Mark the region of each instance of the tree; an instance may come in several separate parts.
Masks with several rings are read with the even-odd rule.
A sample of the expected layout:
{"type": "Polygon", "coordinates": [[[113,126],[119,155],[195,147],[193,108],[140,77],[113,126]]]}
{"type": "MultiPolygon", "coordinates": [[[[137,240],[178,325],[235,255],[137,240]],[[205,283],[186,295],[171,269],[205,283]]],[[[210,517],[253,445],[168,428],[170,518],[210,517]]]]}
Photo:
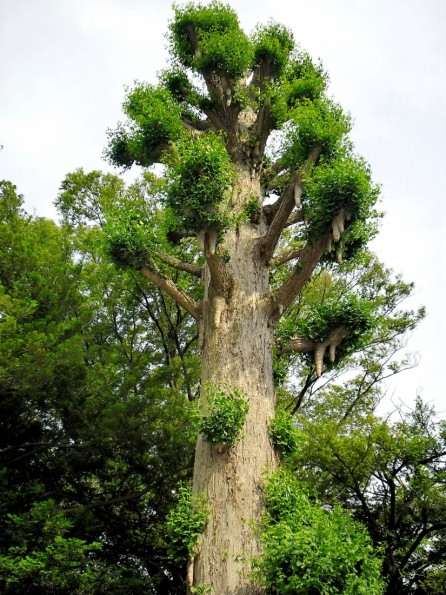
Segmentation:
{"type": "MultiPolygon", "coordinates": [[[[197,387],[193,329],[168,298],[162,301],[155,291],[144,291],[135,272],[118,270],[100,255],[98,233],[87,212],[94,195],[91,187],[100,188],[104,197],[123,185],[117,177],[84,176],[79,172],[68,178],[72,183],[82,181],[84,214],[72,228],[26,214],[13,183],[0,182],[0,591],[5,594],[62,592],[85,593],[145,593],[160,590],[166,593],[184,592],[184,569],[168,559],[164,533],[164,520],[173,503],[173,492],[179,480],[190,478],[195,437],[194,412],[186,396],[197,387]]],[[[68,224],[69,195],[64,195],[65,213],[68,224]]],[[[74,225],[74,206],[70,211],[74,225]]]]}
{"type": "Polygon", "coordinates": [[[317,494],[323,503],[341,502],[344,507],[350,510],[355,518],[365,524],[375,544],[383,549],[383,576],[387,582],[387,595],[438,594],[445,592],[441,578],[445,571],[446,505],[445,472],[446,468],[446,423],[436,419],[435,411],[418,398],[412,411],[399,411],[399,418],[394,421],[377,416],[373,412],[380,395],[376,393],[356,402],[353,408],[350,391],[331,387],[309,411],[302,410],[297,417],[300,429],[299,446],[292,455],[294,466],[298,475],[310,491],[317,494]]]}
{"type": "MultiPolygon", "coordinates": [[[[314,271],[324,266],[332,269],[343,260],[352,260],[375,233],[379,216],[374,209],[379,191],[364,160],[356,155],[348,138],[351,120],[326,94],[327,77],[322,68],[296,46],[291,31],[276,23],[258,27],[250,38],[241,30],[235,11],[217,1],[206,6],[189,4],[177,8],[169,28],[171,67],[162,73],[157,85],[138,83],[128,93],[123,107],[128,120],[111,132],[106,154],[114,165],[128,167],[135,163],[146,168],[161,162],[165,170],[154,179],[153,193],[158,209],[140,204],[119,206],[107,214],[108,252],[118,265],[131,267],[173,299],[195,319],[199,327],[201,358],[201,409],[206,428],[213,425],[214,431],[199,434],[196,448],[193,487],[195,495],[204,494],[211,512],[200,541],[191,549],[188,574],[190,588],[207,585],[217,593],[251,593],[263,591],[249,582],[250,562],[261,550],[253,525],[261,520],[264,502],[262,475],[277,468],[278,458],[268,435],[276,401],[273,379],[274,334],[280,322],[307,285],[314,271]],[[202,296],[199,300],[173,279],[180,271],[202,280],[202,296]],[[248,411],[242,428],[228,427],[231,408],[240,396],[246,401],[248,411]],[[166,252],[166,238],[182,247],[183,259],[166,252]],[[228,445],[225,437],[238,432],[236,439],[228,445]],[[196,257],[195,241],[202,254],[196,257]],[[271,287],[272,276],[279,282],[271,287]]],[[[363,338],[377,323],[371,302],[347,290],[340,301],[326,301],[317,308],[300,308],[298,322],[279,347],[282,353],[298,352],[311,355],[317,377],[362,345],[363,338]]]]}

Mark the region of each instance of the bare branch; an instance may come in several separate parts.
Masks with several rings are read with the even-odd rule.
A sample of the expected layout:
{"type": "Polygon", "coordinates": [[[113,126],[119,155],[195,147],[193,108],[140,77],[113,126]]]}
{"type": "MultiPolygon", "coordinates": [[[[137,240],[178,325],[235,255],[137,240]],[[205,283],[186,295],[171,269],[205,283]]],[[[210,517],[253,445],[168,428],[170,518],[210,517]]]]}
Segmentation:
{"type": "Polygon", "coordinates": [[[293,272],[278,290],[274,294],[275,309],[283,312],[294,300],[310,277],[326,248],[329,236],[326,234],[319,239],[315,244],[307,244],[301,251],[298,266],[295,272],[293,272]]]}
{"type": "Polygon", "coordinates": [[[260,250],[266,262],[270,260],[282,232],[294,207],[300,202],[300,198],[303,191],[302,182],[303,176],[308,170],[317,160],[322,150],[320,146],[316,146],[311,151],[305,163],[298,173],[294,171],[278,202],[278,207],[273,220],[267,233],[261,240],[260,250]]]}
{"type": "Polygon", "coordinates": [[[158,273],[150,270],[146,267],[142,267],[140,270],[141,275],[158,287],[164,291],[188,312],[191,316],[197,320],[199,320],[201,313],[201,309],[200,304],[196,302],[174,284],[171,280],[167,279],[158,273]]]}
{"type": "Polygon", "coordinates": [[[289,227],[299,222],[304,220],[304,216],[302,208],[301,210],[297,210],[293,211],[289,217],[286,222],[285,227],[289,227]]]}
{"type": "Polygon", "coordinates": [[[279,354],[296,352],[299,353],[312,353],[317,345],[316,341],[304,336],[296,336],[289,341],[286,346],[279,351],[279,354]]]}
{"type": "Polygon", "coordinates": [[[318,378],[321,376],[323,368],[323,362],[327,349],[329,354],[329,362],[335,363],[336,349],[349,332],[346,328],[342,326],[332,330],[325,341],[321,342],[316,341],[304,336],[297,336],[291,339],[289,342],[279,353],[290,353],[294,352],[301,353],[314,353],[315,372],[318,378]]]}
{"type": "Polygon", "coordinates": [[[161,261],[180,270],[188,273],[201,279],[203,272],[203,268],[189,263],[184,262],[166,253],[162,252],[157,252],[157,255],[161,261]]]}
{"type": "Polygon", "coordinates": [[[290,261],[301,256],[304,248],[295,248],[287,251],[283,253],[272,259],[270,263],[272,267],[280,266],[280,265],[290,261]]]}

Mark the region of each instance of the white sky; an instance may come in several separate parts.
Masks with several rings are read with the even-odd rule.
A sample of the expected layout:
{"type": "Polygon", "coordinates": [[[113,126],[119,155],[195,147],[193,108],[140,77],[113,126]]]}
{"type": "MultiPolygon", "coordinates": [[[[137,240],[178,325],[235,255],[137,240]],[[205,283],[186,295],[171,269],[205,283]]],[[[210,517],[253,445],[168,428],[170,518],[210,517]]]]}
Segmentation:
{"type": "MultiPolygon", "coordinates": [[[[420,367],[397,378],[391,388],[399,398],[411,402],[418,391],[441,412],[446,411],[443,369],[446,337],[445,297],[446,249],[446,211],[442,179],[446,170],[446,0],[234,0],[230,3],[238,13],[243,27],[249,32],[256,24],[272,18],[292,28],[297,40],[314,58],[321,57],[331,79],[330,93],[354,116],[355,125],[352,136],[358,150],[371,164],[375,181],[382,184],[382,209],[387,213],[374,248],[390,267],[416,283],[416,294],[409,306],[426,305],[429,316],[411,338],[408,348],[421,354],[420,367]]],[[[107,127],[114,127],[121,117],[124,84],[131,85],[135,79],[154,82],[157,71],[164,67],[167,55],[164,34],[172,14],[170,2],[147,0],[0,0],[0,145],[0,179],[10,179],[25,196],[27,208],[42,216],[57,217],[52,204],[64,175],[76,168],[111,170],[101,158],[107,127]]]]}

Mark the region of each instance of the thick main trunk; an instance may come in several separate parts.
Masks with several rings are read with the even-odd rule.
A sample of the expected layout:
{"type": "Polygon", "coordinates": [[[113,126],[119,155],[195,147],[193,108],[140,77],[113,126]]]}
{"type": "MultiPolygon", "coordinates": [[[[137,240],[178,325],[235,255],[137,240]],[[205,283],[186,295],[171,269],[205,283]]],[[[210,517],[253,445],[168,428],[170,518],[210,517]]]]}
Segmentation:
{"type": "Polygon", "coordinates": [[[193,585],[209,585],[213,595],[233,594],[244,595],[262,592],[248,580],[251,559],[259,553],[259,544],[253,524],[261,518],[263,503],[261,484],[264,472],[275,469],[277,463],[268,430],[270,421],[274,414],[275,396],[272,379],[272,329],[268,323],[268,310],[265,306],[264,297],[269,291],[268,269],[260,260],[255,251],[256,241],[262,231],[262,225],[245,224],[237,229],[232,229],[227,233],[222,248],[230,257],[227,265],[233,281],[232,289],[226,301],[219,324],[215,322],[212,283],[207,270],[203,318],[201,324],[202,370],[202,387],[208,383],[236,387],[242,391],[249,404],[249,410],[241,439],[232,446],[219,449],[200,436],[197,443],[194,473],[194,492],[205,494],[210,508],[210,517],[193,562],[193,585]]]}

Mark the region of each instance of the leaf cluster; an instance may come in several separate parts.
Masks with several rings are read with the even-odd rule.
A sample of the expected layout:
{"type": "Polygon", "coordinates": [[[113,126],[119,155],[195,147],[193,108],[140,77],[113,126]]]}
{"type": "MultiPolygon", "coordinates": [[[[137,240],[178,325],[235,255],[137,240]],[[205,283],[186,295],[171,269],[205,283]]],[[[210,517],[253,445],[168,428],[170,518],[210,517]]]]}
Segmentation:
{"type": "Polygon", "coordinates": [[[158,246],[156,238],[151,232],[151,226],[149,225],[150,215],[147,209],[144,205],[138,205],[134,205],[116,209],[108,214],[108,220],[104,227],[105,237],[105,248],[108,255],[115,263],[122,266],[126,266],[130,265],[139,268],[151,262],[151,256],[156,250],[158,246]]]}
{"type": "Polygon", "coordinates": [[[330,229],[334,217],[343,209],[350,214],[350,220],[352,224],[356,221],[366,221],[372,213],[372,209],[379,196],[379,187],[372,183],[370,170],[366,163],[362,160],[350,157],[345,157],[331,162],[324,163],[313,169],[305,179],[305,192],[303,201],[308,229],[309,238],[317,238],[330,229]]]}
{"type": "Polygon", "coordinates": [[[166,537],[168,544],[168,555],[176,562],[186,561],[190,556],[194,556],[194,550],[198,543],[199,539],[205,528],[209,517],[209,510],[204,496],[199,496],[193,495],[191,488],[185,485],[180,485],[178,489],[176,503],[167,516],[166,521],[166,537]]]}
{"type": "Polygon", "coordinates": [[[281,455],[285,457],[291,454],[298,448],[300,440],[300,433],[294,423],[293,418],[284,408],[277,408],[271,424],[270,435],[274,445],[280,453],[281,455]]]}
{"type": "Polygon", "coordinates": [[[240,78],[249,66],[252,60],[252,48],[248,38],[241,29],[235,11],[229,6],[217,1],[213,1],[206,5],[189,3],[181,7],[174,6],[175,17],[169,27],[170,31],[169,38],[172,53],[183,67],[191,68],[200,73],[205,74],[215,73],[233,79],[240,78]]]}
{"type": "Polygon", "coordinates": [[[136,83],[133,89],[128,91],[126,99],[123,105],[123,111],[128,116],[127,125],[119,124],[115,131],[108,131],[109,145],[105,152],[105,156],[113,165],[128,168],[134,163],[145,166],[149,166],[159,160],[171,141],[176,139],[182,134],[181,108],[167,89],[143,83],[136,83]]]}
{"type": "Polygon", "coordinates": [[[167,205],[172,209],[186,229],[198,231],[204,228],[222,230],[228,222],[224,212],[224,204],[233,176],[233,169],[221,135],[212,133],[201,136],[183,139],[174,145],[174,155],[169,161],[168,171],[169,183],[167,193],[167,205]]]}
{"type": "Polygon", "coordinates": [[[341,327],[347,329],[349,333],[343,340],[339,348],[344,356],[361,346],[361,342],[366,341],[368,332],[373,328],[376,323],[374,315],[374,305],[352,293],[350,295],[346,294],[340,299],[327,299],[321,302],[311,303],[306,311],[301,314],[297,321],[298,333],[319,342],[325,341],[332,330],[341,327]]]}
{"type": "Polygon", "coordinates": [[[328,83],[328,77],[320,63],[315,64],[307,52],[296,49],[291,55],[289,60],[285,67],[277,85],[272,87],[271,100],[271,112],[276,124],[279,126],[290,120],[290,114],[305,100],[312,100],[320,99],[328,83]]]}
{"type": "Polygon", "coordinates": [[[345,138],[351,127],[351,118],[345,114],[340,106],[332,101],[325,98],[317,99],[303,99],[288,115],[287,125],[284,130],[284,141],[282,147],[283,154],[281,160],[284,166],[298,168],[304,163],[312,149],[318,145],[321,149],[321,154],[328,159],[335,156],[339,151],[345,138]]]}
{"type": "Polygon", "coordinates": [[[199,432],[203,434],[206,440],[215,444],[232,445],[240,436],[240,432],[244,424],[249,408],[248,404],[240,391],[236,388],[227,389],[214,385],[207,385],[204,398],[207,411],[201,418],[199,424],[199,432]]]}
{"type": "Polygon", "coordinates": [[[312,502],[302,486],[290,472],[282,469],[269,477],[265,487],[266,509],[261,530],[264,554],[256,564],[256,576],[270,593],[304,595],[311,593],[315,595],[353,595],[371,593],[378,595],[384,592],[384,584],[380,575],[382,564],[364,527],[352,520],[350,515],[337,506],[330,510],[322,508],[318,502],[312,502]]]}
{"type": "Polygon", "coordinates": [[[290,29],[278,23],[271,21],[265,26],[257,26],[251,38],[254,48],[253,64],[258,67],[264,66],[275,76],[279,76],[282,72],[295,46],[294,36],[290,29]]]}

